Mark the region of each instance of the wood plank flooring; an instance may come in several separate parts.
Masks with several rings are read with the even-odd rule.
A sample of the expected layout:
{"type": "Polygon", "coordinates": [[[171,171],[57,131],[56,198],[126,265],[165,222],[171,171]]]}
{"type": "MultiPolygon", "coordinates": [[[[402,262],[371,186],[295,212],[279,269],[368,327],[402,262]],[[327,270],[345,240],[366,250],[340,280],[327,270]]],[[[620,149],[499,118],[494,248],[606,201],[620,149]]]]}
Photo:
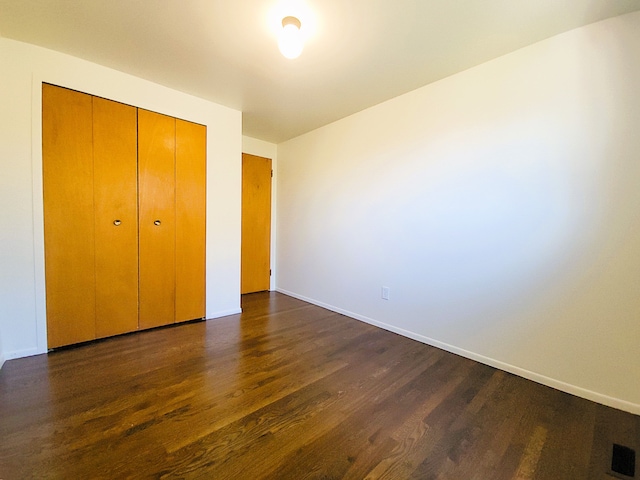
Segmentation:
{"type": "Polygon", "coordinates": [[[243,297],[243,314],[119,337],[51,354],[8,361],[0,372],[0,480],[37,478],[72,479],[166,478],[247,479],[524,479],[583,480],[619,478],[610,473],[611,443],[617,442],[640,451],[640,418],[560,392],[280,294],[264,292],[243,297]]]}

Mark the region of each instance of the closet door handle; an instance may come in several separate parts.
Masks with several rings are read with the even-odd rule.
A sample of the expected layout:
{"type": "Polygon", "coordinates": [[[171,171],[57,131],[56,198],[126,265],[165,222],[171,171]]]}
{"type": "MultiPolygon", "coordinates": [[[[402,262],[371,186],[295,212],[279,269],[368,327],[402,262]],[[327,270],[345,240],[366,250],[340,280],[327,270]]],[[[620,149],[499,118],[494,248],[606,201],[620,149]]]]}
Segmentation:
{"type": "Polygon", "coordinates": [[[159,220],[155,220],[154,223],[155,226],[159,226],[161,225],[161,221],[159,220]]]}
{"type": "Polygon", "coordinates": [[[113,225],[116,226],[122,225],[121,224],[121,220],[117,219],[113,221],[113,225]]]}

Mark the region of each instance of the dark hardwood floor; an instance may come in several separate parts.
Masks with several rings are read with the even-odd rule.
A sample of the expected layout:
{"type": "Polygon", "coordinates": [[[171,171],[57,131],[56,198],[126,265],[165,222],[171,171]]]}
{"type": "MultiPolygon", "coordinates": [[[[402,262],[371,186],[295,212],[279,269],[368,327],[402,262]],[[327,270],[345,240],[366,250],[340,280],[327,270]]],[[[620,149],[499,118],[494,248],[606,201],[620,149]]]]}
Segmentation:
{"type": "Polygon", "coordinates": [[[244,314],[124,336],[50,354],[8,361],[0,372],[0,480],[39,478],[75,479],[166,478],[256,479],[536,479],[571,480],[610,479],[611,443],[616,442],[638,450],[640,446],[640,418],[560,392],[280,294],[264,292],[243,297],[244,314]]]}

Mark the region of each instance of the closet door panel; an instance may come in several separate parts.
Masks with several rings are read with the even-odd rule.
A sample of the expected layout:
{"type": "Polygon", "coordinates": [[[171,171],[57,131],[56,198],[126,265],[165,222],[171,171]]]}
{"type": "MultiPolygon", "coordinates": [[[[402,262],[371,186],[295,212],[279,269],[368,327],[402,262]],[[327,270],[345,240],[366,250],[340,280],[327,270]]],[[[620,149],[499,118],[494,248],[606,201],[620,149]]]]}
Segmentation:
{"type": "Polygon", "coordinates": [[[94,170],[96,276],[96,336],[100,338],[138,330],[138,229],[137,206],[137,108],[94,96],[93,101],[94,170]]]}
{"type": "Polygon", "coordinates": [[[43,184],[46,300],[48,344],[49,348],[95,339],[94,203],[93,192],[92,131],[92,101],[89,95],[58,87],[43,84],[43,184]]]}
{"type": "Polygon", "coordinates": [[[242,204],[241,235],[241,294],[269,290],[270,285],[271,217],[271,201],[272,159],[242,153],[242,204]]]}
{"type": "Polygon", "coordinates": [[[175,118],[139,109],[138,114],[138,165],[139,201],[139,328],[148,328],[173,323],[175,319],[175,118]]]}
{"type": "Polygon", "coordinates": [[[176,124],[176,322],[205,317],[205,263],[206,187],[206,126],[177,119],[176,124]]]}

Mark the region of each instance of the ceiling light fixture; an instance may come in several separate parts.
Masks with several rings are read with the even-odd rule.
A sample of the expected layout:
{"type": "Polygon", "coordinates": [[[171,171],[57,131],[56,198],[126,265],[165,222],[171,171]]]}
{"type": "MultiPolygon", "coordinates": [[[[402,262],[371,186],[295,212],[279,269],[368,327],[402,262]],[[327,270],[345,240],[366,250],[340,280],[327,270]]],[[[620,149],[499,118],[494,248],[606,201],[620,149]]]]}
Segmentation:
{"type": "Polygon", "coordinates": [[[282,19],[282,26],[283,28],[280,34],[278,45],[281,52],[286,58],[293,59],[298,57],[301,53],[304,47],[300,31],[301,25],[300,21],[298,18],[291,16],[287,16],[282,19]]]}

